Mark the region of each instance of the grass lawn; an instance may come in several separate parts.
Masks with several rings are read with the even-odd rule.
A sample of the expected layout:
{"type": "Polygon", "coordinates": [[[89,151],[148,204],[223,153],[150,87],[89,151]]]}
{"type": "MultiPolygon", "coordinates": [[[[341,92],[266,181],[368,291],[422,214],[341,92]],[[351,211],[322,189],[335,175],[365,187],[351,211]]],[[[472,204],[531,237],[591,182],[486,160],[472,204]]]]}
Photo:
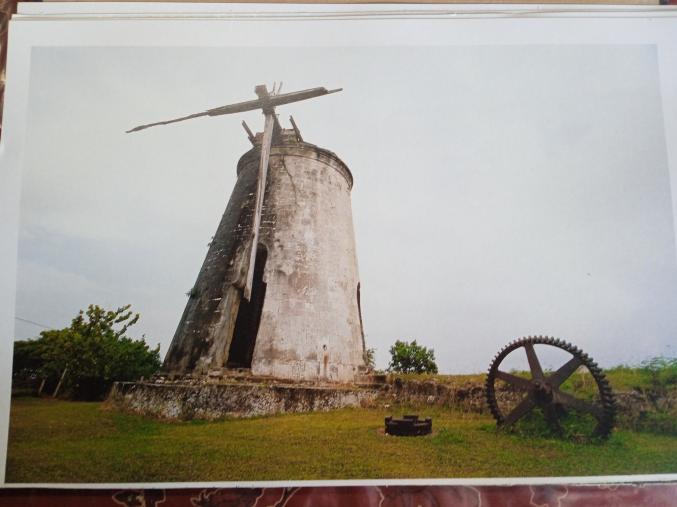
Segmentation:
{"type": "Polygon", "coordinates": [[[605,444],[583,443],[497,432],[490,416],[461,413],[439,408],[416,408],[420,416],[432,416],[435,435],[415,438],[387,437],[380,432],[384,418],[392,412],[381,409],[347,409],[324,413],[296,414],[205,422],[200,421],[169,423],[102,409],[102,403],[68,402],[25,397],[12,400],[7,476],[7,482],[116,482],[390,478],[596,475],[677,472],[677,437],[617,430],[605,444]]]}

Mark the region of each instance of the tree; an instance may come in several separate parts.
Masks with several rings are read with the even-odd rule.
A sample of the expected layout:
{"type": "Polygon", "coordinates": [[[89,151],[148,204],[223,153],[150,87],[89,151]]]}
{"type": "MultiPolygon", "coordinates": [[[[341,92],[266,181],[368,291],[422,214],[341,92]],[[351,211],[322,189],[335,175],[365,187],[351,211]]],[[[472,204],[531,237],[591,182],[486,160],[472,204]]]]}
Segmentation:
{"type": "Polygon", "coordinates": [[[39,339],[15,344],[15,361],[36,369],[38,375],[47,380],[50,385],[56,385],[55,390],[67,397],[77,399],[102,399],[114,381],[134,381],[157,372],[160,366],[159,345],[151,351],[143,336],[139,341],[125,336],[128,329],[138,322],[139,314],[132,314],[129,304],[109,312],[97,305],[90,305],[86,311],[81,311],[72,321],[71,326],[63,329],[42,331],[39,339]]]}
{"type": "Polygon", "coordinates": [[[364,352],[363,357],[365,364],[369,370],[374,370],[375,366],[375,349],[373,348],[367,348],[364,352]]]}
{"type": "Polygon", "coordinates": [[[400,373],[437,373],[438,369],[435,361],[434,350],[418,345],[415,339],[410,343],[403,341],[397,340],[394,345],[390,348],[391,360],[387,370],[400,373]]]}

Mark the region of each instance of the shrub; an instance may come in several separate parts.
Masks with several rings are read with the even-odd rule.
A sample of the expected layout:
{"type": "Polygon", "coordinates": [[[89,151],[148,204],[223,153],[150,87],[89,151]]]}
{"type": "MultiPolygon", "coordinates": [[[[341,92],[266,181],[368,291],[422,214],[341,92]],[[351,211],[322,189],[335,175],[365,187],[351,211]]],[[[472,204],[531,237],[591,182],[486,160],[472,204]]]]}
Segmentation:
{"type": "Polygon", "coordinates": [[[394,345],[390,348],[391,360],[387,370],[400,373],[437,373],[438,369],[435,361],[434,350],[418,345],[415,339],[410,343],[403,341],[397,340],[394,345]]]}
{"type": "Polygon", "coordinates": [[[677,385],[677,358],[655,357],[640,364],[640,369],[649,376],[650,383],[650,387],[658,391],[663,391],[673,386],[677,385]]]}
{"type": "Polygon", "coordinates": [[[375,366],[375,349],[373,348],[368,348],[366,349],[365,349],[363,357],[365,364],[369,370],[374,370],[375,366]]]}

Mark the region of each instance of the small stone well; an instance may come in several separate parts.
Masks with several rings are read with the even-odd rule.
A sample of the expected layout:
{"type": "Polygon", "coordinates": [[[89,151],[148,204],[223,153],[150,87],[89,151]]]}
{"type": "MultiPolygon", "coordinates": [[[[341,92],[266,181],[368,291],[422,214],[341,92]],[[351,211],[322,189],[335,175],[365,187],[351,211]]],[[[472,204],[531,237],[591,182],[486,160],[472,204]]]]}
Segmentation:
{"type": "Polygon", "coordinates": [[[432,431],[432,418],[427,418],[419,421],[419,415],[404,415],[402,419],[395,419],[391,416],[385,418],[385,433],[394,436],[420,436],[430,434],[432,431]]]}

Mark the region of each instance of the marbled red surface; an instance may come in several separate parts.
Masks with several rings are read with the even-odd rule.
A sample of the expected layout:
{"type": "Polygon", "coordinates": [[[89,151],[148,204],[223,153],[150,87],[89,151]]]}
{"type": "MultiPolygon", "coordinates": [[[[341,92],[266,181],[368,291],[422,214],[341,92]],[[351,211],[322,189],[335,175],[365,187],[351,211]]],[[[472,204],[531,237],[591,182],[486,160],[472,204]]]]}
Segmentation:
{"type": "Polygon", "coordinates": [[[86,490],[20,489],[0,490],[0,507],[42,507],[51,506],[74,507],[307,507],[313,506],[330,507],[430,507],[436,506],[471,507],[583,507],[635,507],[639,506],[664,507],[677,505],[677,483],[642,484],[503,486],[395,486],[333,487],[206,489],[86,490]]]}

